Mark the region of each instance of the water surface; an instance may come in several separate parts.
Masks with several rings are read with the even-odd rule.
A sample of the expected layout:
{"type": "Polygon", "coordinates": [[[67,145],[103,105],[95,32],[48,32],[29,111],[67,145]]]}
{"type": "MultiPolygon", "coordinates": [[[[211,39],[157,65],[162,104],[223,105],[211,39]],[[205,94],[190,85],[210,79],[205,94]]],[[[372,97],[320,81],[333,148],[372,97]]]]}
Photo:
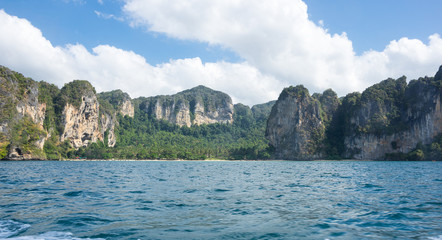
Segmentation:
{"type": "Polygon", "coordinates": [[[311,162],[265,161],[214,162],[200,161],[191,162],[175,161],[158,162],[152,161],[138,161],[124,162],[112,161],[52,162],[0,162],[0,239],[207,239],[432,239],[442,239],[442,162],[315,161],[311,162]]]}

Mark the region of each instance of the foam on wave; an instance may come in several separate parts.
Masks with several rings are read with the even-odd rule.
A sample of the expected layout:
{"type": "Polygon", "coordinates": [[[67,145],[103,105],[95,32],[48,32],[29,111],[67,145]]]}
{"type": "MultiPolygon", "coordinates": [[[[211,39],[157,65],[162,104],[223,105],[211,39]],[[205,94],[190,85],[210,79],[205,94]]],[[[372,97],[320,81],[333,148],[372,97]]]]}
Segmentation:
{"type": "MultiPolygon", "coordinates": [[[[72,233],[68,232],[59,232],[53,231],[37,235],[23,236],[16,236],[21,233],[22,233],[28,229],[31,225],[18,222],[11,220],[0,220],[0,240],[8,240],[12,239],[13,240],[84,240],[93,239],[87,238],[82,238],[74,237],[72,233]]],[[[101,239],[95,238],[92,240],[99,240],[101,239]]]]}

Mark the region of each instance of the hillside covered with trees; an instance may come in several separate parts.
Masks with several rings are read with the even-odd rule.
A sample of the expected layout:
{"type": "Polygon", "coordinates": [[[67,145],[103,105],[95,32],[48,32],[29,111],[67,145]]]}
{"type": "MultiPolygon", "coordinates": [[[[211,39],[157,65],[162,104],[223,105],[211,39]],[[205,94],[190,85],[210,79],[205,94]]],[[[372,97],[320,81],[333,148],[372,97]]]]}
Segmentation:
{"type": "Polygon", "coordinates": [[[405,77],[385,80],[368,88],[361,93],[355,92],[340,98],[332,89],[310,95],[309,91],[301,85],[284,89],[278,100],[250,107],[239,103],[235,105],[227,94],[200,86],[167,96],[142,97],[133,99],[120,90],[98,93],[88,81],[76,80],[66,84],[60,89],[54,85],[43,81],[37,82],[5,67],[0,67],[0,159],[22,160],[27,159],[47,159],[51,160],[85,158],[90,159],[184,159],[188,160],[215,159],[259,160],[268,159],[304,160],[319,159],[344,159],[348,158],[386,160],[442,160],[442,116],[440,104],[442,93],[442,66],[434,77],[425,77],[407,82],[405,77]]]}

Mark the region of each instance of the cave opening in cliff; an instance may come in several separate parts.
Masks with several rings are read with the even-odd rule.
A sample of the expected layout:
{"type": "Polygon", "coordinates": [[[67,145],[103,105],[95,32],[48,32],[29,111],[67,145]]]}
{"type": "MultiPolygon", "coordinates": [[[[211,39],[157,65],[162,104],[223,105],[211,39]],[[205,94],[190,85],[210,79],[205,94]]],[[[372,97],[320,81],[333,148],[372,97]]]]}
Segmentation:
{"type": "Polygon", "coordinates": [[[15,148],[15,150],[19,156],[23,155],[21,149],[19,148],[15,148]]]}

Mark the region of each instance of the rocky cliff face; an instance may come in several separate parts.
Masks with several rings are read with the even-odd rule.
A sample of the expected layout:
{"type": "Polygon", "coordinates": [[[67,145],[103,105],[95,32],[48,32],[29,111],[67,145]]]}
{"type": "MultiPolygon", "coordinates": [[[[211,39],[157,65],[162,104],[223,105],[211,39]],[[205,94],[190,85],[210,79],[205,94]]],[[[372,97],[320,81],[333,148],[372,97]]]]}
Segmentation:
{"type": "Polygon", "coordinates": [[[69,140],[73,147],[78,148],[84,146],[88,146],[91,142],[102,141],[107,137],[106,141],[109,147],[113,147],[116,143],[115,128],[118,124],[117,117],[117,113],[130,117],[134,117],[134,106],[128,94],[118,90],[97,94],[92,86],[87,81],[74,81],[65,86],[61,91],[61,96],[69,96],[72,98],[65,100],[66,104],[64,108],[62,116],[63,132],[60,138],[61,141],[69,140]],[[74,90],[74,95],[70,94],[74,90]],[[73,105],[77,102],[77,106],[73,105]]]}
{"type": "Polygon", "coordinates": [[[66,85],[60,90],[54,85],[43,82],[37,82],[0,65],[0,159],[4,158],[17,160],[28,159],[45,159],[46,155],[44,150],[45,144],[49,138],[52,157],[60,157],[57,149],[64,141],[68,141],[72,147],[77,148],[88,145],[99,140],[103,140],[106,134],[108,145],[112,147],[116,144],[115,129],[118,122],[116,117],[117,113],[134,117],[134,106],[129,96],[121,91],[116,91],[119,98],[110,98],[112,103],[107,102],[101,107],[94,89],[89,82],[76,80],[66,85]]]}
{"type": "MultiPolygon", "coordinates": [[[[47,132],[43,129],[43,125],[45,117],[46,109],[46,104],[38,102],[38,84],[34,81],[29,87],[25,96],[18,102],[16,107],[18,115],[17,114],[18,119],[22,119],[29,116],[32,121],[41,131],[41,136],[33,142],[38,149],[43,149],[44,144],[46,140],[47,132]]],[[[27,152],[22,150],[21,146],[12,146],[9,156],[11,158],[17,158],[30,159],[34,158],[32,153],[25,154],[27,152]]]]}
{"type": "Polygon", "coordinates": [[[124,116],[134,117],[134,112],[135,108],[129,95],[125,93],[120,90],[113,90],[115,91],[105,92],[98,94],[98,98],[100,103],[101,118],[100,116],[101,135],[104,140],[107,131],[107,145],[110,147],[114,147],[116,143],[115,127],[118,126],[117,113],[121,114],[124,118],[124,116]]]}
{"type": "Polygon", "coordinates": [[[63,111],[62,117],[62,121],[64,126],[64,130],[60,138],[61,142],[67,140],[71,143],[73,147],[78,148],[83,146],[87,146],[91,142],[95,142],[98,140],[102,140],[102,136],[99,130],[99,106],[98,101],[94,93],[89,95],[81,97],[81,103],[78,108],[68,102],[63,111]]]}
{"type": "Polygon", "coordinates": [[[158,119],[162,119],[181,126],[186,126],[216,123],[233,123],[233,106],[231,98],[226,94],[201,86],[199,86],[192,89],[181,92],[174,95],[166,96],[159,96],[142,99],[138,99],[140,108],[144,112],[157,118],[158,119]]]}
{"type": "Polygon", "coordinates": [[[323,157],[323,153],[321,149],[322,142],[325,137],[325,126],[321,116],[321,102],[310,96],[308,90],[302,86],[297,86],[284,89],[277,101],[273,107],[269,118],[267,124],[266,136],[269,140],[271,145],[275,148],[275,158],[279,159],[300,160],[304,160],[315,159],[323,157]]]}
{"type": "Polygon", "coordinates": [[[45,119],[46,104],[40,102],[38,98],[39,94],[39,87],[38,83],[18,73],[12,71],[4,67],[0,66],[0,91],[1,95],[0,100],[0,139],[3,139],[0,144],[0,157],[7,157],[11,159],[27,159],[40,158],[43,154],[41,150],[45,142],[48,133],[43,128],[43,123],[45,119]]]}
{"type": "Polygon", "coordinates": [[[351,131],[346,135],[344,144],[346,149],[344,156],[349,158],[382,160],[386,158],[387,154],[402,153],[407,153],[413,150],[419,143],[424,144],[429,144],[438,134],[442,133],[442,114],[440,105],[442,80],[438,79],[436,74],[436,78],[423,78],[412,81],[407,85],[404,77],[397,80],[390,79],[377,84],[363,92],[361,97],[350,117],[350,124],[351,131]],[[372,93],[379,93],[375,95],[372,93]]]}
{"type": "Polygon", "coordinates": [[[316,159],[328,156],[339,156],[345,158],[382,160],[388,159],[392,156],[403,156],[408,153],[415,150],[419,144],[431,144],[442,132],[442,117],[440,100],[442,95],[442,66],[434,77],[426,77],[411,81],[407,84],[405,77],[397,79],[387,79],[366,89],[363,93],[352,93],[343,98],[341,103],[333,91],[328,90],[321,94],[314,94],[311,98],[306,89],[300,86],[284,89],[274,107],[268,121],[266,135],[270,142],[275,148],[275,157],[285,159],[316,159]]]}
{"type": "Polygon", "coordinates": [[[118,123],[114,114],[103,113],[100,117],[101,128],[100,135],[100,139],[104,139],[106,136],[107,138],[107,146],[112,147],[114,147],[116,143],[115,128],[116,124],[118,123]],[[106,130],[107,132],[107,137],[106,135],[106,130]]]}
{"type": "Polygon", "coordinates": [[[123,100],[120,107],[119,108],[120,113],[124,116],[134,117],[134,106],[130,98],[127,98],[123,100]]]}

